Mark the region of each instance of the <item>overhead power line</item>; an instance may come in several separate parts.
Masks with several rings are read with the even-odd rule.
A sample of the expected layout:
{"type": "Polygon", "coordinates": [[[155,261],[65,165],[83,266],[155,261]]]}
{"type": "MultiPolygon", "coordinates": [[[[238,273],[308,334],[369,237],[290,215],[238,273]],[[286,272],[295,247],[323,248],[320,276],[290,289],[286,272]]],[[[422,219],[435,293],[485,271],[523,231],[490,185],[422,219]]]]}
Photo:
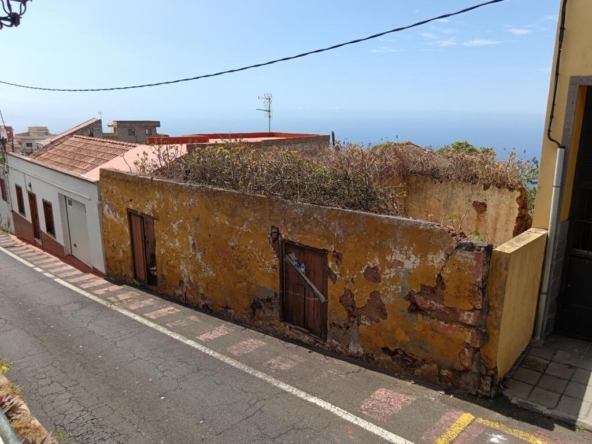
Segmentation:
{"type": "Polygon", "coordinates": [[[267,66],[296,59],[337,49],[345,46],[352,45],[379,38],[386,35],[403,31],[417,27],[436,21],[464,14],[477,9],[497,3],[500,3],[507,0],[491,0],[464,9],[425,20],[409,25],[389,30],[365,37],[307,52],[266,62],[218,72],[192,77],[160,82],[137,85],[105,88],[58,88],[40,87],[18,84],[0,80],[0,84],[3,84],[15,87],[36,90],[62,92],[90,92],[124,90],[153,87],[192,81],[225,75],[267,66]]]}

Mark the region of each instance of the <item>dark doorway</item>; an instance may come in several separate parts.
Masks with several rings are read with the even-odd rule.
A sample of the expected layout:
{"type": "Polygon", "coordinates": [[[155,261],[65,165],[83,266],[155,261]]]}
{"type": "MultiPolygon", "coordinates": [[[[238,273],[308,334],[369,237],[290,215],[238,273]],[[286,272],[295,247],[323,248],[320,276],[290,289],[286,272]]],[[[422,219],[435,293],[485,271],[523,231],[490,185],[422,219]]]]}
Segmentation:
{"type": "Polygon", "coordinates": [[[41,235],[38,210],[37,204],[36,195],[28,191],[28,196],[32,222],[34,235],[35,240],[41,241],[41,235]]]}
{"type": "Polygon", "coordinates": [[[134,264],[134,276],[137,281],[144,284],[153,286],[157,285],[156,243],[154,225],[154,220],[152,217],[135,213],[129,212],[129,218],[133,260],[134,264]]]}
{"type": "Polygon", "coordinates": [[[282,313],[283,321],[305,329],[322,339],[326,339],[327,333],[327,317],[328,309],[327,296],[328,264],[327,251],[322,251],[288,242],[283,242],[282,255],[283,259],[282,286],[282,313]]]}
{"type": "Polygon", "coordinates": [[[558,330],[562,333],[588,340],[592,340],[592,196],[592,93],[589,87],[586,96],[586,102],[574,181],[570,215],[566,261],[562,289],[562,298],[558,322],[558,330]]]}

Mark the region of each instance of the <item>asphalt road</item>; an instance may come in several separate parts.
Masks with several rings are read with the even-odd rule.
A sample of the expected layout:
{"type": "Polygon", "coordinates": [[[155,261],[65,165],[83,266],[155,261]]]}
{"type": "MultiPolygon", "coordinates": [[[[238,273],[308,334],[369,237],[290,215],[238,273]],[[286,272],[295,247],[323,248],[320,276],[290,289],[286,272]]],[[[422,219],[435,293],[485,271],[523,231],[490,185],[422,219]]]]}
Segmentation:
{"type": "Polygon", "coordinates": [[[48,256],[3,238],[0,249],[0,356],[16,362],[8,376],[22,387],[22,392],[41,423],[65,437],[62,443],[350,443],[423,442],[489,443],[555,442],[568,444],[592,441],[588,433],[576,432],[538,415],[522,411],[503,400],[490,401],[463,399],[357,366],[171,303],[129,287],[119,287],[73,269],[48,256]],[[456,436],[449,430],[469,418],[456,436]]]}

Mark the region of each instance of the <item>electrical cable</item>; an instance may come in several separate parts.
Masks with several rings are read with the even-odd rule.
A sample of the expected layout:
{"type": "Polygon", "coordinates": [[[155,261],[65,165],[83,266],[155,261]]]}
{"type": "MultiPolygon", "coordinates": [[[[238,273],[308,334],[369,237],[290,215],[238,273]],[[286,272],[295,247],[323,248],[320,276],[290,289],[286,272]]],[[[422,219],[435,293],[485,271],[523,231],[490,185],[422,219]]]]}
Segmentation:
{"type": "Polygon", "coordinates": [[[556,102],[558,90],[560,73],[559,72],[562,52],[565,34],[566,13],[568,0],[564,0],[562,5],[560,29],[559,28],[558,49],[555,70],[552,104],[549,117],[549,122],[547,130],[547,139],[556,144],[559,149],[564,149],[565,147],[557,140],[552,137],[552,127],[556,106],[556,102]]]}
{"type": "Polygon", "coordinates": [[[160,82],[129,86],[102,88],[79,88],[75,89],[59,88],[38,87],[13,83],[0,80],[0,84],[21,88],[36,90],[60,92],[90,92],[124,90],[153,87],[192,81],[225,75],[267,66],[329,51],[378,38],[386,35],[403,31],[424,25],[439,20],[445,19],[467,13],[474,10],[497,3],[503,2],[507,0],[491,0],[461,10],[425,20],[409,25],[378,33],[367,37],[361,38],[319,49],[262,63],[251,65],[229,70],[187,78],[160,82]]]}

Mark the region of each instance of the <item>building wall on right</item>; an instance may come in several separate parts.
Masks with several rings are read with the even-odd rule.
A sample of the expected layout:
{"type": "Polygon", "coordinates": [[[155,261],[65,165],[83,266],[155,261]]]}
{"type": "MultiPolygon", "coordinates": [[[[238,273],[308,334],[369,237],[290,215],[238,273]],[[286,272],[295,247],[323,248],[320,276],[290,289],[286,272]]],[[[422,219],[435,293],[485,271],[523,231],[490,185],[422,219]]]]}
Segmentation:
{"type": "MultiPolygon", "coordinates": [[[[565,32],[561,58],[560,75],[558,79],[556,104],[551,132],[552,137],[562,143],[566,134],[566,128],[577,140],[569,140],[570,156],[566,161],[567,165],[564,196],[561,208],[560,222],[568,219],[571,200],[571,193],[575,172],[579,134],[577,127],[581,124],[585,93],[585,88],[580,88],[576,100],[570,99],[570,86],[572,77],[592,76],[592,13],[589,0],[569,0],[566,12],[565,32]]],[[[539,182],[533,221],[533,227],[548,229],[549,225],[552,191],[557,151],[557,145],[548,139],[546,131],[549,126],[549,120],[552,104],[555,81],[555,68],[558,49],[556,45],[552,68],[544,138],[541,155],[539,182]]]]}
{"type": "Polygon", "coordinates": [[[592,83],[592,11],[589,0],[569,0],[560,2],[559,18],[553,62],[551,66],[550,85],[546,116],[544,139],[541,152],[539,182],[533,220],[533,227],[545,229],[552,227],[552,222],[556,224],[556,230],[549,233],[549,251],[546,256],[549,280],[540,283],[541,293],[539,313],[541,317],[541,337],[550,334],[556,327],[556,323],[567,306],[565,288],[568,265],[569,245],[568,239],[573,224],[570,220],[580,141],[585,113],[586,102],[592,83]],[[557,184],[558,192],[556,196],[559,207],[558,214],[552,212],[552,200],[558,155],[562,149],[564,154],[564,167],[558,169],[561,177],[557,184]],[[558,66],[558,54],[562,55],[558,66]],[[565,11],[565,22],[561,21],[565,11]]]}

